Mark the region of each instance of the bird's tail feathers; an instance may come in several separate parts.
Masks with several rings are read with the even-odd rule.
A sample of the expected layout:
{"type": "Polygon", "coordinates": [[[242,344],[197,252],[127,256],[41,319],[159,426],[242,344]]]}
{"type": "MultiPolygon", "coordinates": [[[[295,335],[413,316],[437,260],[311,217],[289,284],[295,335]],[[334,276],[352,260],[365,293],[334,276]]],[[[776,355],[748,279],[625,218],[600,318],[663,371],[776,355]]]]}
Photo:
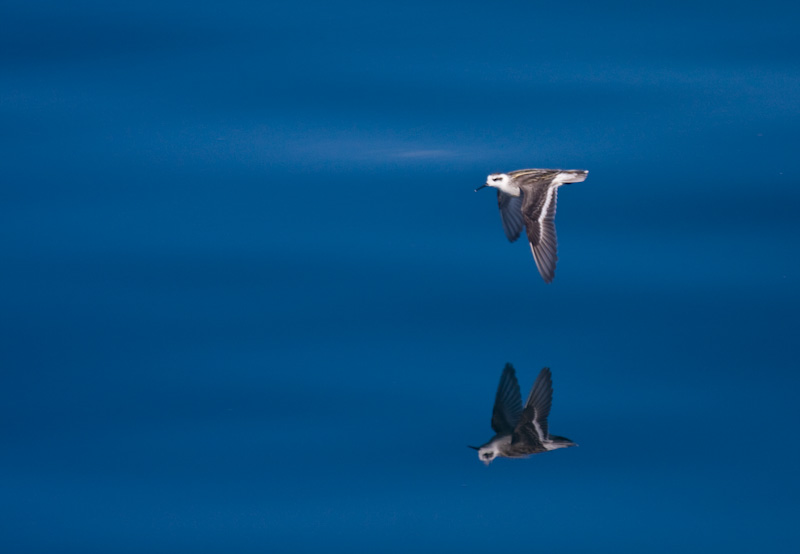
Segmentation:
{"type": "Polygon", "coordinates": [[[544,445],[550,450],[561,448],[575,447],[579,445],[569,439],[560,436],[550,435],[549,438],[549,444],[544,445]]]}
{"type": "Polygon", "coordinates": [[[588,175],[588,170],[562,170],[555,179],[563,184],[576,183],[584,181],[588,175]]]}

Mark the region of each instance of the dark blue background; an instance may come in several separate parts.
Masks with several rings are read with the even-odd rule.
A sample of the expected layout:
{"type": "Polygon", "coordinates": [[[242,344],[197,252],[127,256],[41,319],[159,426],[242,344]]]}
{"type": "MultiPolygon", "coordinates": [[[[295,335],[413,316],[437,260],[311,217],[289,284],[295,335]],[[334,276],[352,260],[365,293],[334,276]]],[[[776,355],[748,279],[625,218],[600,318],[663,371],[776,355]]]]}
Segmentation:
{"type": "Polygon", "coordinates": [[[796,552],[798,548],[798,313],[800,298],[798,131],[800,83],[797,4],[712,2],[637,6],[630,3],[346,2],[33,2],[5,1],[0,9],[0,276],[2,379],[0,390],[0,531],[6,552],[587,552],[796,552]],[[588,181],[563,188],[559,197],[560,264],[553,285],[541,282],[526,244],[505,241],[492,192],[472,193],[488,173],[528,167],[586,168],[588,181]],[[484,467],[466,445],[486,442],[496,382],[507,360],[517,366],[524,394],[543,365],[552,367],[556,388],[550,428],[581,447],[484,467]]]}

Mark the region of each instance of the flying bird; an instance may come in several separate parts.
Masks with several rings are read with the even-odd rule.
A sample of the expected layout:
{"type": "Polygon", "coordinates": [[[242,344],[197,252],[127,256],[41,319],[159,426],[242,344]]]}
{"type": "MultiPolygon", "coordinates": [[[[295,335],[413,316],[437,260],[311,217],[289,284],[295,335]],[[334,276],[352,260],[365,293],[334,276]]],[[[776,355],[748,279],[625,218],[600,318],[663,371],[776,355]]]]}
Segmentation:
{"type": "Polygon", "coordinates": [[[536,169],[524,169],[505,173],[497,173],[489,175],[485,184],[475,190],[479,190],[487,186],[497,188],[498,204],[505,233],[510,243],[518,239],[524,224],[536,265],[542,277],[547,284],[553,281],[557,259],[557,241],[554,221],[556,210],[558,188],[562,185],[584,181],[589,173],[585,170],[536,169]]]}
{"type": "Polygon", "coordinates": [[[512,364],[506,364],[498,386],[491,421],[491,425],[496,434],[490,441],[479,447],[469,446],[478,451],[479,457],[487,466],[497,457],[519,458],[556,449],[577,446],[574,442],[564,437],[549,434],[547,419],[550,411],[552,398],[552,383],[550,369],[545,367],[539,373],[523,409],[519,385],[512,364]]]}

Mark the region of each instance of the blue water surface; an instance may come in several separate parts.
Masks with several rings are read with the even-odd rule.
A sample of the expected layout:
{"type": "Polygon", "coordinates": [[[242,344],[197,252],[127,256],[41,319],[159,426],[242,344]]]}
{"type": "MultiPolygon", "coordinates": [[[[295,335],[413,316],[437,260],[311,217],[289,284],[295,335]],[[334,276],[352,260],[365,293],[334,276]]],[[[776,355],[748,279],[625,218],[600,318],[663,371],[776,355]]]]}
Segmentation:
{"type": "Polygon", "coordinates": [[[165,2],[7,1],[0,6],[0,367],[0,540],[3,553],[475,552],[797,552],[799,548],[798,343],[800,301],[800,138],[800,47],[797,4],[767,1],[748,5],[717,1],[631,5],[626,2],[165,2]],[[557,222],[560,260],[553,285],[542,282],[524,240],[510,245],[504,237],[493,191],[472,192],[490,173],[526,167],[588,168],[588,180],[561,189],[557,222]],[[515,363],[524,395],[542,366],[552,367],[555,389],[550,428],[581,447],[484,466],[466,445],[486,442],[496,382],[506,361],[515,363]]]}

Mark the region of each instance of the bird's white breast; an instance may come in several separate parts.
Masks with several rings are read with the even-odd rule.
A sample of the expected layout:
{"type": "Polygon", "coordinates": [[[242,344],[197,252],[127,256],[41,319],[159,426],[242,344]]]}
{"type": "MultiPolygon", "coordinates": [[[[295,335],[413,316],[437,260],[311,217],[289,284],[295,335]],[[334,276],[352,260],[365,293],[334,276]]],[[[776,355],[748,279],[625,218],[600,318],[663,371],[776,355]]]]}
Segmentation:
{"type": "Polygon", "coordinates": [[[512,184],[510,180],[503,180],[495,185],[498,189],[509,195],[517,197],[520,196],[520,188],[512,184]]]}

